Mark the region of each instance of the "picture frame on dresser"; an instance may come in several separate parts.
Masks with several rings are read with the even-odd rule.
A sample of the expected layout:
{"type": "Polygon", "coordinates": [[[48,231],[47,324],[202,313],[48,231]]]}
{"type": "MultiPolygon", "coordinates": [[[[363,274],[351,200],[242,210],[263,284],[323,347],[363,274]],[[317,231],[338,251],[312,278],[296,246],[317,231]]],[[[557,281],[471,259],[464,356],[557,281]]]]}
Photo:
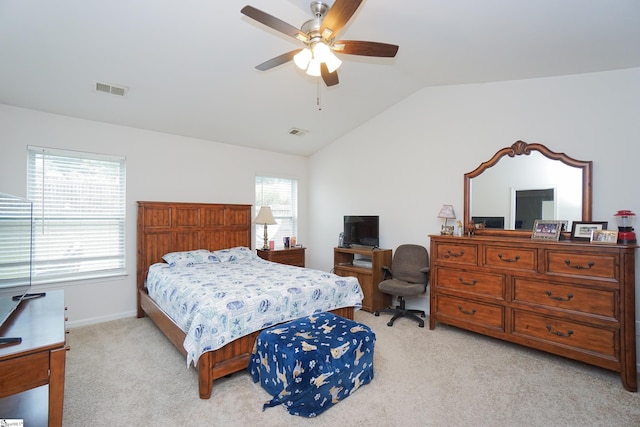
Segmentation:
{"type": "Polygon", "coordinates": [[[555,241],[559,240],[560,234],[562,230],[563,221],[553,220],[535,220],[534,225],[533,232],[531,238],[535,240],[546,240],[555,241]]]}
{"type": "Polygon", "coordinates": [[[608,221],[574,221],[572,224],[571,236],[571,240],[575,240],[590,241],[591,237],[592,231],[597,230],[606,230],[608,225],[608,221]]]}
{"type": "Polygon", "coordinates": [[[590,243],[595,244],[616,244],[617,242],[618,232],[614,230],[593,230],[591,234],[590,243]]]}

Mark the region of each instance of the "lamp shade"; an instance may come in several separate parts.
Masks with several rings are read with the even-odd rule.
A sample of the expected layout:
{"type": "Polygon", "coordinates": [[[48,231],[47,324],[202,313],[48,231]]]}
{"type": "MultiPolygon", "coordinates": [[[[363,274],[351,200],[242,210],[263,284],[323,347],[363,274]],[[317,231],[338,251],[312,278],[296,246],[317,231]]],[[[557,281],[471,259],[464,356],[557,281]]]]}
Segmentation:
{"type": "Polygon", "coordinates": [[[304,48],[298,53],[294,56],[294,61],[297,66],[302,70],[306,70],[312,57],[312,53],[308,48],[304,48]]]}
{"type": "Polygon", "coordinates": [[[453,206],[448,204],[444,204],[441,209],[438,215],[438,218],[453,219],[457,218],[456,217],[454,211],[453,206]]]}
{"type": "Polygon", "coordinates": [[[310,60],[306,73],[312,76],[317,77],[321,75],[321,62],[314,58],[310,60]]]}
{"type": "Polygon", "coordinates": [[[255,219],[255,223],[258,224],[269,225],[273,225],[277,224],[274,218],[270,206],[262,206],[259,211],[258,215],[255,219]]]}

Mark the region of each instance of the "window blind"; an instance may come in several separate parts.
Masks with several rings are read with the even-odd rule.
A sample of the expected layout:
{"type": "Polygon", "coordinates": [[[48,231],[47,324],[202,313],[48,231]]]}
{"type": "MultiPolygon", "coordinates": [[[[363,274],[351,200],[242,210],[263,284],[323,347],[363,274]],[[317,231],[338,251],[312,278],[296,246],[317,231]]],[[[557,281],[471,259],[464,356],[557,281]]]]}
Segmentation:
{"type": "MultiPolygon", "coordinates": [[[[298,181],[294,179],[262,176],[256,176],[256,194],[255,201],[256,211],[262,206],[270,206],[275,220],[277,224],[268,226],[268,235],[270,240],[274,240],[276,247],[283,247],[283,237],[297,236],[298,210],[298,195],[297,188],[298,181]]],[[[264,225],[256,225],[254,234],[256,241],[256,247],[261,248],[264,243],[264,225]]]]}
{"type": "Polygon", "coordinates": [[[30,285],[32,237],[32,203],[27,200],[5,194],[0,193],[0,294],[4,293],[5,286],[12,292],[16,292],[15,285],[30,285]]]}
{"type": "Polygon", "coordinates": [[[125,158],[91,153],[85,153],[28,146],[27,196],[33,203],[34,235],[33,271],[33,283],[55,282],[120,275],[125,273],[125,158]]]}

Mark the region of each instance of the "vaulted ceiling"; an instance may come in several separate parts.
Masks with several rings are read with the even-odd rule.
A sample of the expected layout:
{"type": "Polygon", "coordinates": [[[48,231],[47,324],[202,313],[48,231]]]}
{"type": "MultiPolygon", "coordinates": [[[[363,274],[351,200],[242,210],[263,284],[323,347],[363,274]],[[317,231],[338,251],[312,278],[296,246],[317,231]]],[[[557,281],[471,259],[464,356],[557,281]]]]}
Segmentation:
{"type": "Polygon", "coordinates": [[[339,84],[328,88],[318,78],[310,77],[290,62],[267,71],[257,71],[254,66],[303,45],[241,14],[239,9],[248,4],[297,27],[312,17],[308,0],[247,0],[243,2],[211,0],[105,0],[0,0],[0,103],[64,115],[284,153],[310,155],[423,87],[534,78],[640,67],[640,0],[365,0],[339,36],[344,39],[391,43],[401,46],[395,59],[340,55],[339,84]],[[95,91],[96,82],[127,89],[124,97],[95,91]],[[290,135],[293,128],[307,131],[302,135],[290,135]]]}

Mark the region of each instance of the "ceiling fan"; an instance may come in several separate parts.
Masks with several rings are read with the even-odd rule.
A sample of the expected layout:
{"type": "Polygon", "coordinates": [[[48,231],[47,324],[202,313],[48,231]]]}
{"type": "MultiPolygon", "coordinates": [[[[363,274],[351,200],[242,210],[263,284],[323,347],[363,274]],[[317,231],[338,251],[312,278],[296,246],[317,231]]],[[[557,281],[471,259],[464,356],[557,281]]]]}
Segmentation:
{"type": "Polygon", "coordinates": [[[306,70],[307,74],[314,76],[321,76],[326,86],[332,86],[339,83],[337,69],[342,62],[334,53],[376,57],[395,57],[398,50],[398,45],[367,41],[349,40],[336,40],[337,36],[361,4],[363,0],[335,0],[331,8],[321,1],[312,1],[310,7],[314,18],[305,22],[299,29],[273,16],[251,6],[246,6],[241,9],[241,13],[273,29],[302,42],[306,47],[279,55],[256,66],[258,70],[265,71],[293,60],[299,68],[306,70]]]}

